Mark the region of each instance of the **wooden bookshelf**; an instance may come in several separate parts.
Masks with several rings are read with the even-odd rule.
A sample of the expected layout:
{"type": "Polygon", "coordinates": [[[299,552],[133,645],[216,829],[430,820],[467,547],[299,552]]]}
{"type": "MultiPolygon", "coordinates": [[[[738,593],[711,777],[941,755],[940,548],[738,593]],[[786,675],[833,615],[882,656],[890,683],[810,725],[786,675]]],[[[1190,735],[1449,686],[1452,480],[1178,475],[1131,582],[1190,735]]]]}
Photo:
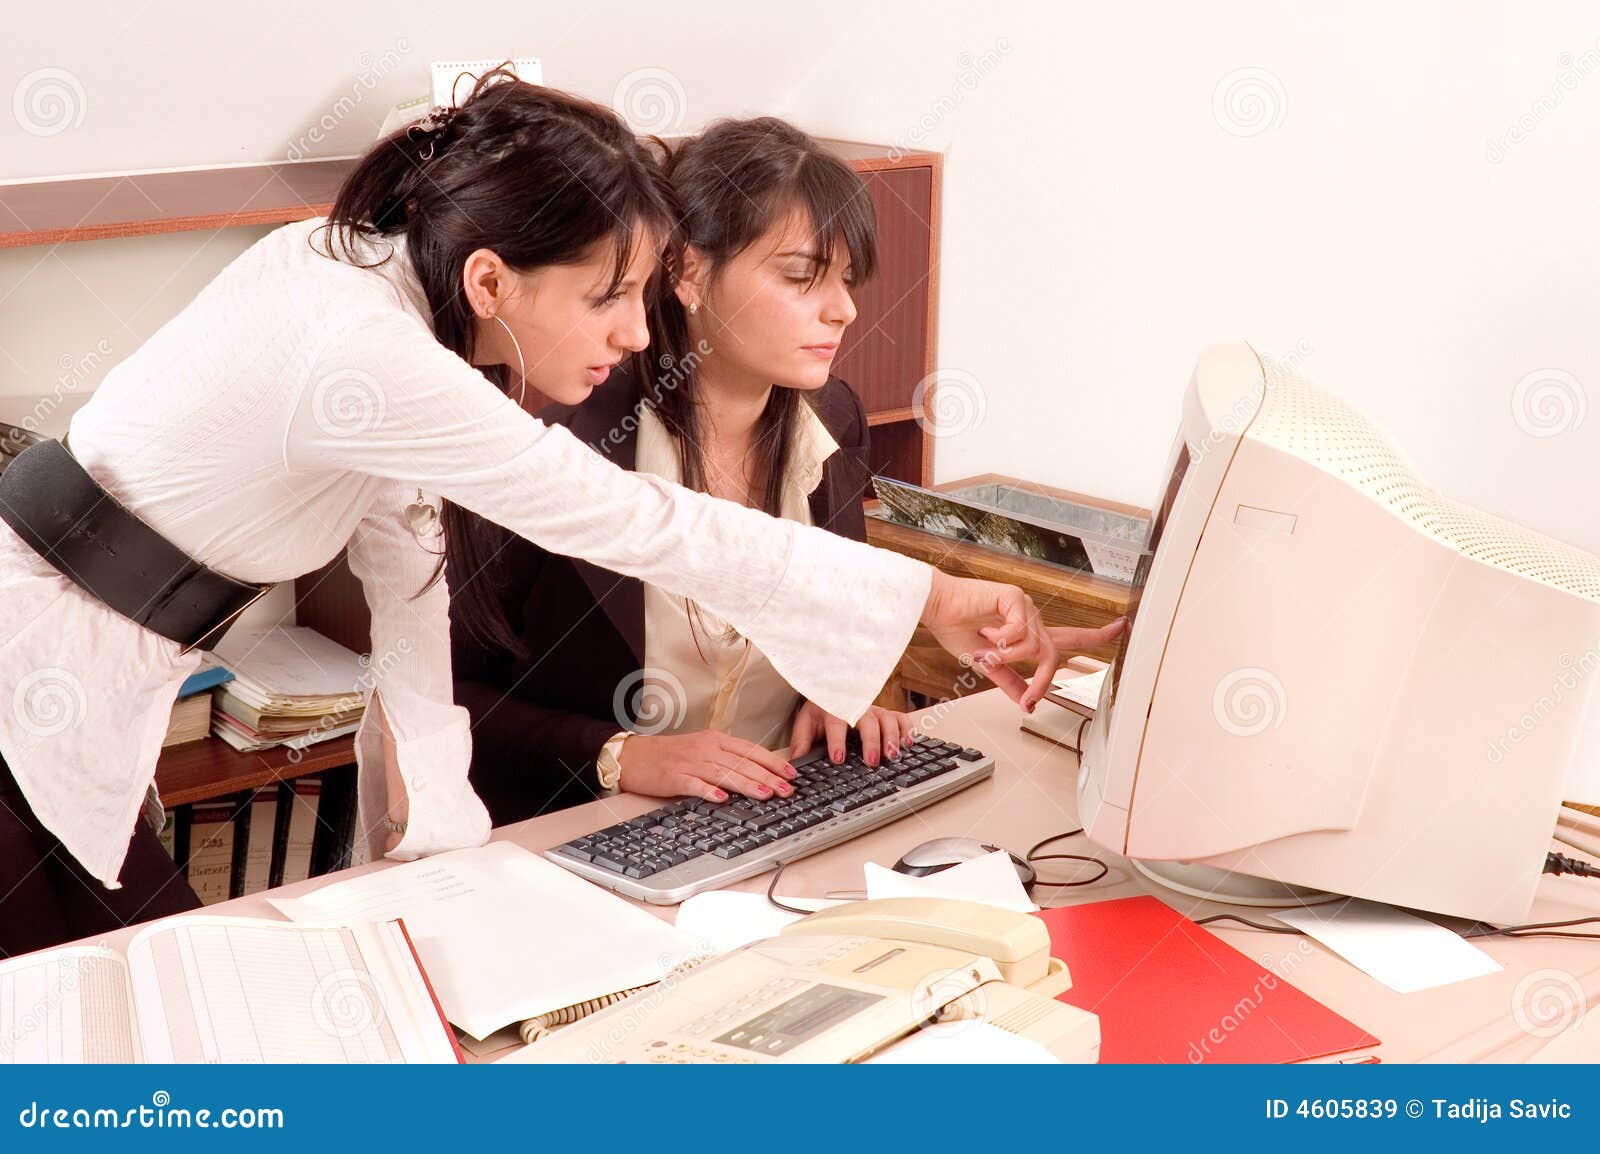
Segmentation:
{"type": "Polygon", "coordinates": [[[342,181],[354,165],[351,159],[327,160],[168,171],[124,176],[67,178],[0,185],[0,249],[255,225],[280,224],[326,214],[342,181]]]}
{"type": "Polygon", "coordinates": [[[156,784],[164,805],[169,808],[205,802],[355,763],[354,738],[346,736],[315,744],[297,754],[282,746],[251,754],[237,751],[221,739],[214,736],[163,750],[157,765],[156,784]]]}

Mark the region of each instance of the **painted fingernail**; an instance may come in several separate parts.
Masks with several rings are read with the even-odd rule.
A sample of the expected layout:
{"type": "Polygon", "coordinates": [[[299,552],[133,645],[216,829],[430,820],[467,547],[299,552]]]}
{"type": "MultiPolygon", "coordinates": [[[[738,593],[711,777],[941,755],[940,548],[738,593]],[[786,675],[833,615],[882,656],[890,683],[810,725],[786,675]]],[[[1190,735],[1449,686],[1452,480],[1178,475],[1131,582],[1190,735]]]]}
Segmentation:
{"type": "Polygon", "coordinates": [[[898,759],[899,755],[899,749],[895,746],[891,745],[887,747],[887,754],[892,759],[898,759]]]}
{"type": "Polygon", "coordinates": [[[727,800],[728,796],[724,791],[718,790],[714,790],[712,794],[712,799],[718,802],[723,802],[727,800]]]}
{"type": "Polygon", "coordinates": [[[875,768],[879,763],[879,756],[875,753],[868,753],[865,759],[868,765],[875,768]]]}
{"type": "Polygon", "coordinates": [[[786,797],[792,795],[794,788],[786,783],[781,785],[777,788],[777,792],[782,796],[786,797]]]}
{"type": "Polygon", "coordinates": [[[830,759],[836,764],[843,762],[845,755],[843,749],[835,749],[830,751],[830,759]]]}
{"type": "Polygon", "coordinates": [[[755,796],[763,798],[769,797],[771,792],[766,786],[757,785],[753,791],[755,796]]]}
{"type": "Polygon", "coordinates": [[[786,763],[782,768],[783,775],[791,779],[795,778],[799,772],[792,764],[786,763]]]}

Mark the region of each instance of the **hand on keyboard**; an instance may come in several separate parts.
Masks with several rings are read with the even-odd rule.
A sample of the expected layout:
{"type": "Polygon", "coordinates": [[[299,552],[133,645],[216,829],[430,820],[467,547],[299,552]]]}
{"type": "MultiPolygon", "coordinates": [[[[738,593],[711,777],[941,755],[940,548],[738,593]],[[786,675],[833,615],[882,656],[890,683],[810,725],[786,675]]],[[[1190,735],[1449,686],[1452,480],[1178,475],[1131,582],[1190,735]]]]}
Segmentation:
{"type": "Polygon", "coordinates": [[[868,766],[855,751],[837,766],[818,754],[803,756],[790,793],[780,797],[704,799],[689,796],[565,843],[548,852],[551,859],[599,883],[646,900],[681,901],[690,894],[723,885],[893,821],[989,775],[994,763],[983,752],[926,736],[877,767],[868,766]]]}
{"type": "Polygon", "coordinates": [[[729,791],[755,798],[787,797],[793,792],[790,782],[797,773],[785,755],[719,731],[705,730],[680,734],[634,734],[623,743],[619,757],[622,773],[618,784],[625,792],[660,797],[692,796],[718,802],[727,802],[729,791]]]}
{"type": "MultiPolygon", "coordinates": [[[[851,728],[844,720],[827,713],[812,702],[806,700],[797,712],[793,724],[789,758],[796,759],[810,751],[819,740],[824,740],[830,760],[837,764],[845,760],[851,728]]],[[[901,747],[915,739],[911,719],[906,714],[873,706],[859,720],[857,729],[861,755],[867,765],[875,767],[884,759],[895,757],[901,747]]]]}

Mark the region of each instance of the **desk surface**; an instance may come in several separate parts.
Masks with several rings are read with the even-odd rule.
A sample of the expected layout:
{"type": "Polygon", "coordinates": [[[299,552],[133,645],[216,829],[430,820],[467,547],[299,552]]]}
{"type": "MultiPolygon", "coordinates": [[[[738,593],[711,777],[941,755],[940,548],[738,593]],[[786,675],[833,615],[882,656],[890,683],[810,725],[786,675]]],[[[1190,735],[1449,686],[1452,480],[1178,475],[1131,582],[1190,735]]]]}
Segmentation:
{"type": "MultiPolygon", "coordinates": [[[[1219,936],[1382,1040],[1377,1053],[1385,1062],[1440,1061],[1527,1061],[1551,1043],[1520,1028],[1514,1013],[1519,1004],[1537,1020],[1539,1000],[1557,990],[1583,991],[1593,1019],[1600,1020],[1600,944],[1562,939],[1486,939],[1477,943],[1505,967],[1501,973],[1405,996],[1384,987],[1308,939],[1213,926],[1219,936]]],[[[998,765],[992,778],[905,819],[791,865],[783,874],[782,894],[813,897],[830,890],[859,890],[864,860],[891,864],[908,848],[933,836],[973,836],[1021,853],[1046,836],[1075,828],[1075,754],[1020,730],[1015,706],[995,690],[929,709],[931,733],[994,753],[998,765]]],[[[624,794],[496,830],[494,836],[540,851],[609,823],[642,814],[659,802],[624,794]]],[[[1246,910],[1159,890],[1116,855],[1089,849],[1112,864],[1110,874],[1097,884],[1077,889],[1036,889],[1035,900],[1048,906],[1153,893],[1191,917],[1246,910]]],[[[1600,915],[1600,884],[1589,878],[1545,877],[1530,922],[1600,915]]],[[[259,894],[208,907],[207,913],[280,918],[259,894]]],[[[281,888],[282,895],[305,893],[351,874],[338,873],[281,888]]],[[[1582,1059],[1600,1060],[1600,1039],[1584,1029],[1582,1059]]],[[[764,893],[770,874],[738,883],[737,889],[764,893]]],[[[1563,1058],[1580,1058],[1571,1032],[1560,1040],[1563,1058]]],[[[675,917],[675,907],[646,907],[664,918],[675,917]]],[[[116,943],[134,932],[124,929],[108,938],[116,943]]]]}

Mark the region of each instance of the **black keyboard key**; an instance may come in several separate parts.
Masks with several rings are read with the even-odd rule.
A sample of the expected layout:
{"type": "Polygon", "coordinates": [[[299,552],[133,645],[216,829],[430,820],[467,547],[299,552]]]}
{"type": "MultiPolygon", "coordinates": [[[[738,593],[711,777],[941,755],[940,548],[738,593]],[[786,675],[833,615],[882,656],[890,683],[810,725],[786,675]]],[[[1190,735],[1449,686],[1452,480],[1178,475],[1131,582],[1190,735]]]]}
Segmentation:
{"type": "Polygon", "coordinates": [[[841,814],[853,811],[868,803],[869,799],[863,794],[857,794],[835,800],[830,807],[833,813],[841,814]]]}
{"type": "Polygon", "coordinates": [[[628,866],[623,861],[613,857],[605,856],[596,856],[593,860],[593,864],[609,871],[617,873],[624,873],[628,866]]]}
{"type": "Polygon", "coordinates": [[[747,851],[743,848],[739,848],[738,843],[730,843],[730,844],[719,846],[714,852],[714,856],[724,859],[730,859],[738,856],[747,851]]]}
{"type": "Polygon", "coordinates": [[[962,760],[970,762],[974,762],[982,759],[985,755],[979,750],[971,748],[964,748],[957,751],[955,756],[962,760]]]}
{"type": "Polygon", "coordinates": [[[588,848],[571,844],[558,846],[558,852],[579,861],[590,861],[593,855],[588,848]]]}

